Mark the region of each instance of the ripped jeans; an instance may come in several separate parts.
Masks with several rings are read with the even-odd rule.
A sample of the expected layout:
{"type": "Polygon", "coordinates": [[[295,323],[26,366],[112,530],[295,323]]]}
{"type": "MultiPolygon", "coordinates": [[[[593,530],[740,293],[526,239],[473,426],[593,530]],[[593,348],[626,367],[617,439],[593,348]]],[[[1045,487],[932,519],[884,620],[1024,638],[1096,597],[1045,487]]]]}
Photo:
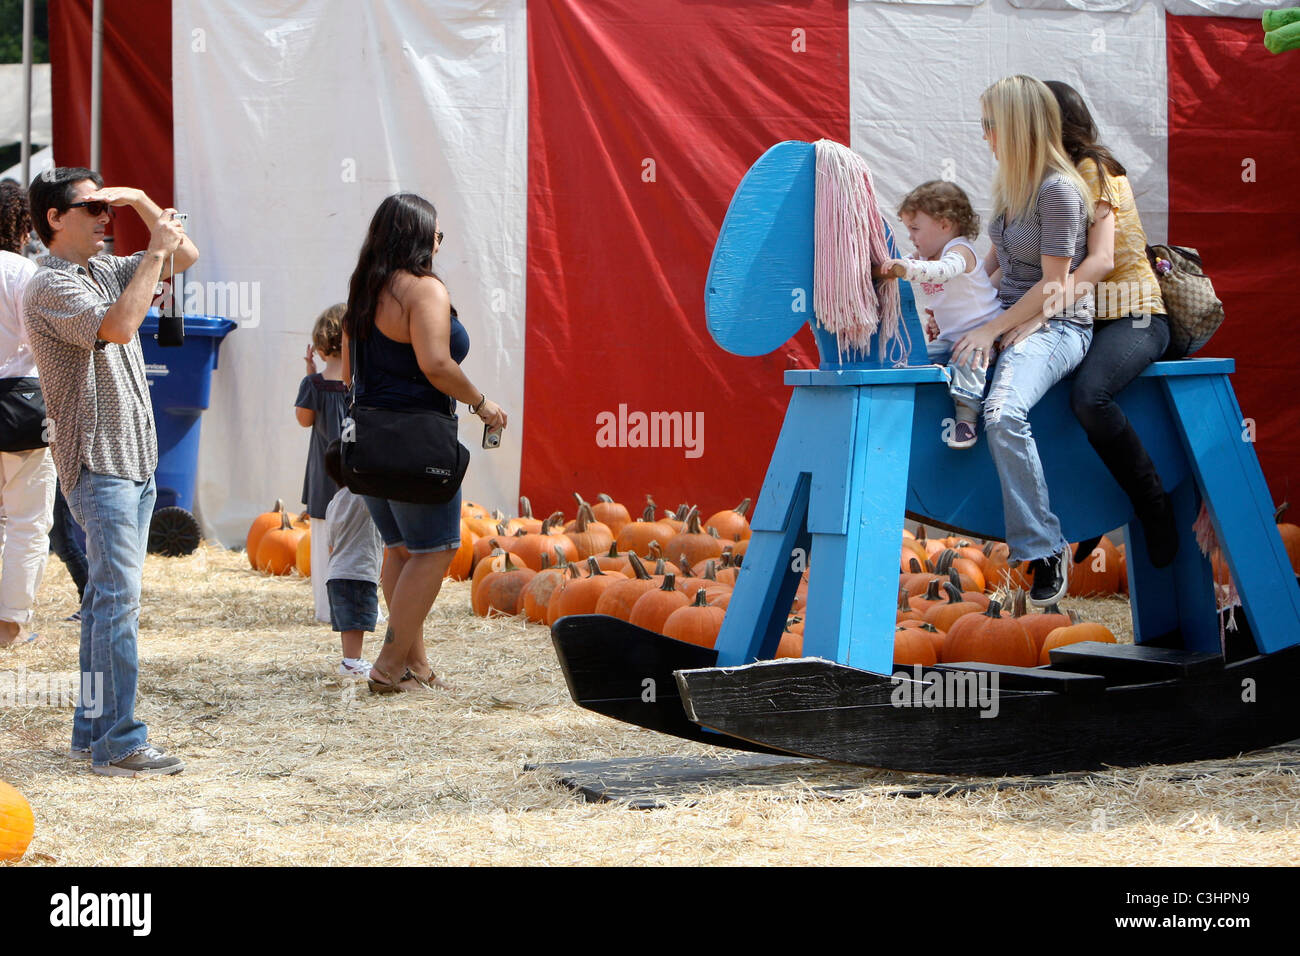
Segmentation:
{"type": "Polygon", "coordinates": [[[998,355],[984,407],[986,439],[1001,482],[1006,538],[1012,561],[1030,560],[1052,556],[1068,546],[1056,516],[1052,512],[1040,460],[1028,419],[1030,410],[1047,391],[1080,364],[1091,342],[1092,328],[1064,320],[1053,320],[1044,328],[998,355]]]}

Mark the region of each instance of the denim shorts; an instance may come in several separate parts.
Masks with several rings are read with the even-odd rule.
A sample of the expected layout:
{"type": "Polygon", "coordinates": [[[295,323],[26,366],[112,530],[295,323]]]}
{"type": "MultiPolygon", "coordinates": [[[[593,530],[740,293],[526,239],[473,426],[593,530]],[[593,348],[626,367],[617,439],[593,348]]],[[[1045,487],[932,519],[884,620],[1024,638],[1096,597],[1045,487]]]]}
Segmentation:
{"type": "Polygon", "coordinates": [[[422,504],[394,501],[364,495],[364,500],[386,547],[404,546],[411,554],[429,553],[458,548],[461,538],[460,524],[461,497],[459,490],[452,500],[444,504],[422,504]]]}
{"type": "Polygon", "coordinates": [[[326,582],[330,611],[330,622],[332,630],[337,632],[356,631],[373,632],[376,628],[378,607],[377,594],[377,585],[372,581],[344,579],[332,579],[326,582]]]}

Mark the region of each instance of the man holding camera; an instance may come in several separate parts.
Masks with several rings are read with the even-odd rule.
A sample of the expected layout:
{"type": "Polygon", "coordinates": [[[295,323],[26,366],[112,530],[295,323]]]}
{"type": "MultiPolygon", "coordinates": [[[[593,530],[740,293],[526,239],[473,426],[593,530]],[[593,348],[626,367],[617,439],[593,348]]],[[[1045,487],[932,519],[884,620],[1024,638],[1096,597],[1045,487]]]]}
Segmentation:
{"type": "Polygon", "coordinates": [[[74,715],[71,757],[91,760],[95,773],[132,777],[178,773],[184,763],[149,743],[147,727],[134,716],[138,671],[137,638],[142,572],[156,491],[153,475],[159,455],[139,332],[160,281],[193,265],[199,255],[172,209],[162,209],[138,188],[104,186],[99,174],[85,168],[57,168],[37,177],[29,192],[32,225],[51,252],[27,287],[24,299],[25,320],[47,403],[50,442],[61,486],[74,517],[86,531],[89,572],[82,608],[80,659],[83,689],[103,686],[102,700],[80,701],[74,715]],[[150,229],[148,249],[129,257],[103,256],[105,229],[117,206],[131,206],[150,229]]]}

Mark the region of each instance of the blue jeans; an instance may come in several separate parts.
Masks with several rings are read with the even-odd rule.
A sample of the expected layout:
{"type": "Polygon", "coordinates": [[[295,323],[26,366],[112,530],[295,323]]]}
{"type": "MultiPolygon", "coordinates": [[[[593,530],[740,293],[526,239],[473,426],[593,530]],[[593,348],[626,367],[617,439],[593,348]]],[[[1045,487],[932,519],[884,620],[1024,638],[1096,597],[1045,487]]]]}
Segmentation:
{"type": "Polygon", "coordinates": [[[998,355],[984,407],[985,429],[991,455],[1001,481],[1006,537],[1012,561],[1030,560],[1052,556],[1067,547],[1058,519],[1052,512],[1040,460],[1028,419],[1030,410],[1049,389],[1077,367],[1087,351],[1092,333],[1089,327],[1054,319],[1043,329],[998,355]]]}
{"type": "Polygon", "coordinates": [[[986,389],[986,369],[950,363],[953,344],[940,339],[927,343],[927,355],[930,362],[944,366],[944,372],[948,382],[948,389],[955,405],[962,406],[973,411],[978,415],[986,389]]]}
{"type": "Polygon", "coordinates": [[[85,530],[89,575],[81,610],[80,664],[83,692],[74,713],[72,749],[90,749],[93,764],[103,765],[124,759],[147,746],[147,726],[134,718],[138,673],[137,640],[142,574],[156,492],[153,476],[143,482],[90,472],[83,466],[77,484],[66,496],[72,515],[85,530]],[[92,702],[86,692],[98,689],[92,702]]]}

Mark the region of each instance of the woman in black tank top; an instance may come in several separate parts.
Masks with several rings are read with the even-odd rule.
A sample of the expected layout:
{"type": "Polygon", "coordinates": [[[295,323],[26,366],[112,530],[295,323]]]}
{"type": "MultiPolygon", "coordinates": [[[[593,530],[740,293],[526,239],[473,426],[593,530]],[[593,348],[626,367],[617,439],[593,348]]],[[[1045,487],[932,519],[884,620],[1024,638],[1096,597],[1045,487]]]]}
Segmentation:
{"type": "MultiPolygon", "coordinates": [[[[373,408],[431,408],[453,412],[459,400],[486,424],[497,429],[506,426],[506,414],[471,383],[459,366],[468,351],[468,336],[451,307],[447,290],[432,270],[432,259],[442,241],[434,206],[415,194],[399,194],[386,198],[374,215],[351,280],[344,324],[344,375],[349,375],[355,353],[355,394],[373,408]],[[382,316],[388,330],[378,325],[382,316]]],[[[438,679],[428,661],[421,629],[460,541],[460,493],[445,504],[416,504],[371,497],[364,499],[386,546],[382,585],[390,614],[383,646],[373,665],[369,685],[372,692],[422,691],[449,685],[438,679]]]]}

